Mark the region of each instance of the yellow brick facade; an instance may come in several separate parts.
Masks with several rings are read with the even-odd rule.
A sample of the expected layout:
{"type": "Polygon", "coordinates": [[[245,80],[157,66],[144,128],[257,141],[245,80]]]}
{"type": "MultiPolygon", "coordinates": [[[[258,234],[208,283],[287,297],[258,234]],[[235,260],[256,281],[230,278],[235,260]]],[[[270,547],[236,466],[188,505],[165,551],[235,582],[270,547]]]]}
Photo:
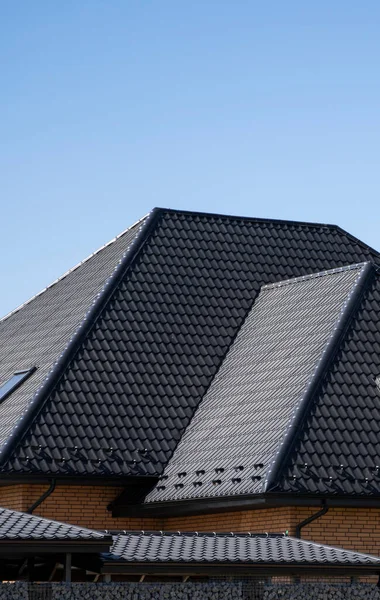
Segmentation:
{"type": "MultiPolygon", "coordinates": [[[[288,530],[290,535],[295,535],[296,524],[318,511],[318,507],[280,507],[268,509],[255,509],[189,516],[165,518],[133,518],[129,517],[113,518],[107,508],[108,504],[118,496],[122,489],[118,487],[58,485],[54,491],[33,513],[41,516],[96,529],[111,529],[185,531],[245,532],[260,533],[266,532],[276,533],[288,530]]],[[[378,508],[330,508],[328,512],[302,530],[302,538],[314,541],[380,555],[380,507],[378,508]]],[[[47,485],[19,484],[0,488],[0,506],[17,510],[24,511],[46,491],[47,485]]]]}

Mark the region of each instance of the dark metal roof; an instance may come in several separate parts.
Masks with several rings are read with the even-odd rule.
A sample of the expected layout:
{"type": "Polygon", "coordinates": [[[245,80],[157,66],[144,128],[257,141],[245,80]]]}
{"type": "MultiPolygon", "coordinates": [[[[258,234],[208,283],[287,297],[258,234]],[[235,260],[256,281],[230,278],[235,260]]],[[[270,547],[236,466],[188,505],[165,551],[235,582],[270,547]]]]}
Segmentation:
{"type": "Polygon", "coordinates": [[[0,383],[6,381],[17,371],[36,366],[35,372],[0,405],[0,449],[15,432],[18,425],[24,421],[25,414],[30,406],[36,393],[50,375],[55,363],[74,335],[94,301],[143,224],[141,221],[116,238],[19,308],[0,320],[0,383]]]}
{"type": "MultiPolygon", "coordinates": [[[[3,472],[19,474],[92,475],[99,476],[160,475],[217,371],[230,345],[245,319],[262,285],[363,261],[378,260],[378,254],[334,226],[302,224],[176,212],[160,209],[154,212],[131,253],[123,259],[115,277],[97,301],[73,342],[69,342],[69,334],[64,333],[54,347],[49,348],[49,365],[43,368],[49,371],[54,351],[59,366],[40,390],[32,407],[26,410],[27,401],[33,398],[36,387],[20,388],[26,394],[22,403],[12,394],[3,405],[0,417],[7,446],[3,456],[3,472]],[[13,444],[8,435],[16,423],[17,429],[13,444]]],[[[25,360],[32,361],[33,347],[51,342],[42,325],[35,334],[34,315],[44,313],[41,323],[53,319],[57,329],[63,326],[72,308],[62,289],[61,301],[56,301],[52,310],[45,312],[46,292],[19,311],[19,335],[16,350],[5,319],[2,345],[7,356],[25,351],[25,360]]],[[[74,283],[68,275],[69,299],[91,285],[91,274],[84,278],[78,273],[74,283]]],[[[92,269],[97,272],[97,261],[102,262],[103,249],[92,258],[92,269]]],[[[34,374],[27,383],[36,382],[34,374]]]]}
{"type": "Polygon", "coordinates": [[[280,491],[300,493],[327,494],[331,496],[341,494],[356,496],[379,495],[380,488],[380,392],[376,384],[376,378],[380,373],[380,277],[376,276],[365,293],[356,315],[345,337],[334,362],[326,376],[320,392],[309,412],[308,416],[283,475],[276,489],[280,491]]]}
{"type": "Polygon", "coordinates": [[[22,540],[26,541],[49,540],[64,540],[68,541],[83,540],[106,541],[111,538],[106,534],[96,531],[48,519],[33,515],[4,508],[0,508],[0,541],[9,541],[22,540]]]}
{"type": "Polygon", "coordinates": [[[109,554],[102,555],[105,561],[125,561],[131,563],[194,563],[245,564],[249,563],[262,566],[271,564],[282,565],[339,566],[343,565],[380,567],[380,558],[365,554],[342,549],[294,538],[279,534],[268,534],[188,533],[131,532],[127,534],[117,536],[109,554]]]}
{"type": "Polygon", "coordinates": [[[239,332],[192,421],[181,440],[160,481],[148,496],[147,501],[155,501],[261,493],[270,488],[283,447],[298,425],[299,416],[321,375],[321,368],[333,347],[336,333],[344,326],[351,298],[355,297],[355,290],[361,290],[368,269],[367,264],[354,266],[325,272],[262,287],[258,298],[239,332]]]}

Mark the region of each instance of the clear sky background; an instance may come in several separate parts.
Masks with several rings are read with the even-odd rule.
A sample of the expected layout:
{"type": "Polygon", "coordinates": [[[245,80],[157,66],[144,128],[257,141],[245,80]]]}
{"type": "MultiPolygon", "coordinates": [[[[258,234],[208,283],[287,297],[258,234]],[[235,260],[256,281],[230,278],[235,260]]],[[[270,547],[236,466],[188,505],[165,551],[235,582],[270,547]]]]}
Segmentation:
{"type": "Polygon", "coordinates": [[[0,154],[1,216],[0,257],[1,280],[0,315],[10,311],[155,206],[264,217],[337,223],[380,251],[380,1],[339,0],[259,2],[252,0],[63,0],[1,0],[0,5],[0,154]]]}

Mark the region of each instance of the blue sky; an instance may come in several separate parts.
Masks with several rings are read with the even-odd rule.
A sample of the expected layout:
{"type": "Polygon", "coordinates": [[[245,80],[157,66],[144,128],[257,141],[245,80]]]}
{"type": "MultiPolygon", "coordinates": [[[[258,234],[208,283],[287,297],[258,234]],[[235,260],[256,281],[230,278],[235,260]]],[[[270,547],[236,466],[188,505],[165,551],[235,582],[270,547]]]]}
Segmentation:
{"type": "Polygon", "coordinates": [[[5,0],[0,3],[0,149],[1,213],[0,264],[3,286],[0,301],[0,314],[7,313],[155,206],[297,220],[335,222],[379,250],[380,132],[380,3],[370,0],[362,4],[356,1],[282,2],[183,0],[66,0],[60,3],[49,0],[5,0]]]}

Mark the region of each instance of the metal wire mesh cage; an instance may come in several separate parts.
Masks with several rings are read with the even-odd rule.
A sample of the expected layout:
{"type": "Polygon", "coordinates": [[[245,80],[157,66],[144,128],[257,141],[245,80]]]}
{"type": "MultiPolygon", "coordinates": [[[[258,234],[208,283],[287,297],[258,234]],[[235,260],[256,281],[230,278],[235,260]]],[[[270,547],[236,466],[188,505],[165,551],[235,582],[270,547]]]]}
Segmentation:
{"type": "Polygon", "coordinates": [[[167,582],[151,582],[73,583],[69,584],[59,583],[0,584],[0,600],[169,600],[331,600],[380,600],[380,588],[371,583],[353,581],[348,577],[334,578],[306,577],[296,580],[290,577],[278,577],[270,579],[262,577],[221,577],[205,581],[167,582]]]}

